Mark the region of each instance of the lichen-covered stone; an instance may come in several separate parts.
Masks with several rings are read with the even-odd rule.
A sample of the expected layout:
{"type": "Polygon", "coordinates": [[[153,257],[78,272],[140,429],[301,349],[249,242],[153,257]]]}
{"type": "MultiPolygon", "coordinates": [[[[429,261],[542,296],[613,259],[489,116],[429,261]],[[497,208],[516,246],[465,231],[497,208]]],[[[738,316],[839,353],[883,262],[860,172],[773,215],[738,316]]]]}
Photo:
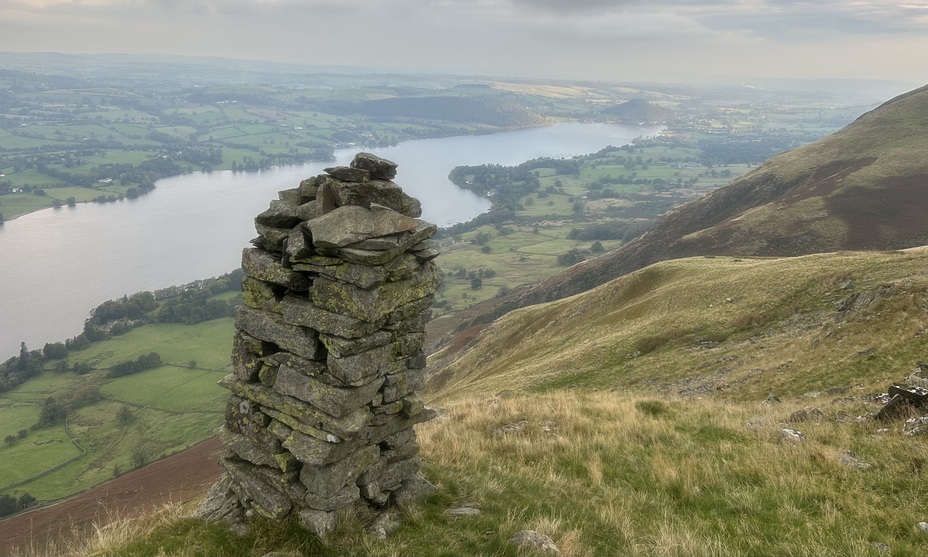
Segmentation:
{"type": "Polygon", "coordinates": [[[308,359],[319,359],[325,356],[324,348],[318,340],[318,333],[308,328],[288,324],[282,321],[281,317],[273,313],[261,312],[246,306],[240,306],[236,312],[235,325],[237,329],[246,333],[254,338],[274,344],[283,349],[308,359]]]}
{"type": "Polygon", "coordinates": [[[357,386],[363,385],[396,370],[396,363],[392,358],[394,347],[391,343],[355,355],[342,357],[333,357],[331,353],[327,361],[330,373],[346,385],[357,386]]]}
{"type": "Polygon", "coordinates": [[[255,248],[244,248],[242,258],[242,269],[245,275],[258,280],[283,286],[295,291],[306,291],[311,283],[309,278],[300,273],[283,267],[278,257],[271,253],[255,248]]]}
{"type": "Polygon", "coordinates": [[[221,427],[219,436],[225,447],[231,451],[240,458],[257,465],[276,466],[277,463],[274,457],[275,451],[280,451],[280,443],[275,438],[273,443],[264,444],[260,443],[253,437],[247,436],[232,432],[227,427],[221,427]]]}
{"type": "Polygon", "coordinates": [[[361,431],[370,415],[370,410],[365,407],[360,408],[337,418],[317,409],[306,403],[290,396],[285,395],[263,385],[232,380],[228,377],[219,383],[238,396],[255,402],[262,406],[263,412],[290,427],[335,443],[344,438],[352,438],[361,431]]]}
{"type": "Polygon", "coordinates": [[[412,254],[401,254],[383,265],[371,266],[352,263],[338,258],[321,256],[317,257],[294,259],[293,269],[303,271],[317,273],[333,280],[349,283],[364,289],[371,289],[383,283],[407,279],[420,272],[421,268],[417,259],[412,254]]]}
{"type": "Polygon", "coordinates": [[[359,354],[387,344],[394,340],[394,334],[386,330],[378,330],[370,335],[358,338],[347,338],[334,335],[320,334],[320,340],[326,348],[330,357],[337,358],[341,358],[359,354]]]}
{"type": "Polygon", "coordinates": [[[280,304],[284,322],[294,325],[305,327],[311,327],[321,333],[347,338],[361,338],[372,334],[379,329],[379,324],[367,322],[344,314],[331,311],[318,306],[305,298],[293,296],[286,296],[280,304]]]}
{"type": "Polygon", "coordinates": [[[265,355],[265,345],[262,341],[251,336],[245,333],[241,330],[237,330],[233,336],[233,341],[231,361],[234,374],[243,381],[251,381],[255,379],[260,368],[260,359],[265,355]]]}
{"type": "Polygon", "coordinates": [[[312,256],[314,252],[312,246],[312,241],[309,231],[302,223],[293,227],[289,232],[286,241],[286,256],[292,260],[304,258],[312,256]]]}
{"type": "Polygon", "coordinates": [[[305,374],[289,366],[284,365],[279,367],[275,385],[275,389],[281,393],[308,403],[336,418],[341,418],[370,402],[373,396],[383,383],[384,378],[378,378],[365,385],[354,388],[339,388],[331,386],[314,377],[305,374]]]}
{"type": "MultiPolygon", "coordinates": [[[[276,313],[281,313],[279,298],[279,294],[275,289],[275,285],[245,276],[242,280],[242,300],[245,305],[254,309],[276,313]]],[[[276,288],[283,290],[283,287],[277,286],[276,288]]]]}
{"type": "Polygon", "coordinates": [[[408,279],[386,283],[376,288],[368,290],[322,277],[316,278],[310,291],[311,298],[316,305],[335,313],[341,313],[371,323],[378,323],[399,307],[409,303],[432,295],[441,283],[440,273],[433,265],[423,266],[421,273],[408,279]]]}

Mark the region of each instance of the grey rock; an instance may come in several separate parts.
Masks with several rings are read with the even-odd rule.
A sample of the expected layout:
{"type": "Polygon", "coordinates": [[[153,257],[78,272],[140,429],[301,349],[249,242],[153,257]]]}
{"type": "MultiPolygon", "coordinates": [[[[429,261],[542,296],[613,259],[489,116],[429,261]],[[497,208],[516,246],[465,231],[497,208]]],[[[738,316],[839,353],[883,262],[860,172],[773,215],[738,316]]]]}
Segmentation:
{"type": "Polygon", "coordinates": [[[246,276],[242,280],[242,300],[245,305],[254,309],[275,313],[281,313],[280,302],[279,302],[277,289],[283,290],[281,287],[246,276]]]}
{"type": "Polygon", "coordinates": [[[421,466],[421,459],[417,457],[389,464],[384,472],[379,479],[380,484],[387,490],[391,491],[399,487],[405,479],[412,477],[418,473],[421,466]]]}
{"type": "Polygon", "coordinates": [[[311,234],[304,222],[293,227],[288,233],[285,250],[287,257],[292,260],[297,259],[297,260],[313,256],[313,252],[311,234]]]}
{"type": "Polygon", "coordinates": [[[384,208],[367,209],[359,206],[350,205],[337,207],[331,211],[308,222],[312,237],[314,246],[321,248],[337,248],[372,238],[394,234],[401,232],[412,230],[418,225],[416,220],[390,209],[384,208]]]}
{"type": "Polygon", "coordinates": [[[787,420],[787,423],[820,422],[824,422],[828,421],[828,417],[818,408],[814,408],[810,409],[801,409],[793,412],[787,420]]]}
{"type": "Polygon", "coordinates": [[[341,418],[355,411],[362,406],[369,403],[374,395],[383,383],[384,378],[378,378],[367,384],[354,388],[339,388],[331,386],[316,378],[305,374],[294,368],[284,365],[279,367],[275,389],[282,394],[291,396],[302,401],[306,402],[336,418],[341,418]]]}
{"type": "Polygon", "coordinates": [[[272,520],[278,520],[286,516],[292,507],[291,500],[284,491],[260,477],[254,471],[252,466],[243,462],[233,461],[229,459],[223,459],[222,464],[227,471],[231,479],[231,489],[239,496],[240,500],[244,498],[256,512],[272,520]]]}
{"type": "Polygon", "coordinates": [[[357,168],[342,166],[332,167],[324,168],[324,172],[337,179],[348,182],[355,182],[362,183],[370,180],[371,176],[369,171],[361,168],[357,168]]]}
{"type": "Polygon", "coordinates": [[[328,498],[333,496],[346,485],[355,485],[360,475],[376,462],[380,456],[380,450],[375,446],[371,445],[363,448],[349,455],[340,461],[327,466],[305,466],[300,473],[300,480],[307,489],[309,493],[321,498],[328,498]]]}
{"type": "Polygon", "coordinates": [[[345,438],[352,438],[360,432],[371,415],[369,409],[362,407],[341,417],[336,418],[297,399],[280,393],[263,385],[232,380],[228,376],[219,383],[243,399],[258,401],[261,405],[262,412],[294,429],[330,442],[336,443],[345,438]]]}
{"type": "Polygon", "coordinates": [[[231,488],[231,480],[228,474],[224,474],[221,478],[208,489],[206,498],[193,514],[193,517],[210,522],[218,522],[222,521],[232,524],[244,522],[244,509],[241,505],[237,496],[231,488]]]}
{"type": "Polygon", "coordinates": [[[334,494],[328,497],[322,497],[309,492],[305,497],[303,503],[308,507],[316,510],[327,511],[332,511],[349,506],[360,498],[360,489],[355,485],[349,485],[344,487],[334,494]]]}
{"type": "Polygon", "coordinates": [[[521,548],[532,549],[555,554],[559,554],[560,550],[549,536],[537,532],[533,530],[523,530],[518,532],[510,538],[509,543],[521,548]]]}
{"type": "Polygon", "coordinates": [[[261,363],[261,359],[264,355],[264,343],[260,340],[253,337],[245,333],[241,330],[237,330],[233,336],[233,343],[231,361],[234,374],[243,381],[252,381],[256,379],[261,363]]]}
{"type": "Polygon", "coordinates": [[[336,513],[329,511],[322,511],[310,509],[305,509],[299,512],[299,520],[301,525],[307,530],[324,539],[335,529],[336,523],[336,513]]]}
{"type": "Polygon", "coordinates": [[[373,535],[379,539],[384,540],[401,526],[399,518],[394,512],[387,511],[379,513],[370,526],[369,530],[373,535]]]}
{"type": "Polygon", "coordinates": [[[415,475],[403,481],[400,487],[393,492],[393,499],[394,503],[400,506],[406,505],[419,500],[427,498],[433,495],[437,492],[437,487],[420,475],[415,475]]]}
{"type": "Polygon", "coordinates": [[[366,384],[395,370],[398,364],[392,360],[393,346],[389,344],[377,347],[360,354],[342,357],[329,357],[328,364],[330,373],[346,385],[353,386],[358,386],[366,384]]]}
{"type": "Polygon", "coordinates": [[[460,507],[456,507],[448,510],[448,514],[455,516],[478,516],[482,514],[482,512],[479,508],[471,506],[464,506],[460,507]]]}
{"type": "Polygon", "coordinates": [[[388,180],[393,179],[396,175],[397,164],[388,160],[366,152],[359,152],[354,158],[350,164],[352,168],[357,168],[367,170],[373,179],[388,180]]]}
{"type": "Polygon", "coordinates": [[[243,435],[232,432],[226,427],[221,427],[219,436],[225,447],[243,460],[250,462],[257,465],[272,466],[277,467],[277,462],[274,457],[275,452],[280,450],[279,442],[276,442],[277,447],[271,446],[258,442],[252,437],[247,437],[243,435]]]}
{"type": "Polygon", "coordinates": [[[256,223],[255,227],[262,240],[261,244],[263,248],[278,253],[283,252],[286,243],[290,232],[290,228],[276,228],[256,223]]]}
{"type": "Polygon", "coordinates": [[[431,296],[441,283],[441,277],[438,270],[433,265],[425,265],[420,275],[403,280],[386,283],[369,291],[349,284],[338,282],[322,277],[316,278],[310,291],[311,299],[316,305],[332,312],[348,315],[354,318],[373,323],[383,322],[393,311],[409,303],[431,296]]]}
{"type": "Polygon", "coordinates": [[[313,329],[321,333],[346,338],[359,338],[366,337],[374,333],[380,328],[378,324],[361,320],[342,313],[327,310],[302,297],[286,296],[280,301],[280,306],[283,317],[283,321],[289,324],[313,329]]]}
{"type": "Polygon", "coordinates": [[[290,229],[301,221],[297,213],[298,203],[279,200],[274,200],[270,202],[270,208],[258,215],[255,219],[256,223],[269,227],[290,229]]]}
{"type": "Polygon", "coordinates": [[[318,191],[318,181],[316,177],[312,177],[301,181],[299,186],[300,200],[301,204],[315,199],[318,191]]]}
{"type": "Polygon", "coordinates": [[[862,470],[871,469],[872,465],[860,459],[850,451],[844,451],[846,452],[839,457],[839,461],[844,467],[862,470]]]}
{"type": "Polygon", "coordinates": [[[320,340],[329,352],[330,357],[338,358],[342,358],[359,354],[387,344],[393,341],[394,335],[387,331],[383,330],[379,330],[366,337],[358,338],[346,338],[334,335],[320,334],[320,340]]]}

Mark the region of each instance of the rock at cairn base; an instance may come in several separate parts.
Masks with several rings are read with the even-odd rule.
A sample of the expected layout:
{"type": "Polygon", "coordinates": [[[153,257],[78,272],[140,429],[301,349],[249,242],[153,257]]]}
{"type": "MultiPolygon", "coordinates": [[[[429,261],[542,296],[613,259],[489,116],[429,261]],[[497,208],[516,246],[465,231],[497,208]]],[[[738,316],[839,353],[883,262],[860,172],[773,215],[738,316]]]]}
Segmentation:
{"type": "Polygon", "coordinates": [[[296,189],[282,191],[254,221],[259,235],[243,253],[243,306],[237,310],[232,354],[233,372],[220,383],[232,392],[222,430],[224,479],[213,488],[198,515],[207,519],[241,521],[256,515],[275,520],[293,516],[310,530],[322,536],[332,530],[338,510],[360,503],[380,509],[433,491],[419,473],[420,461],[413,426],[435,416],[414,391],[423,384],[425,361],[422,345],[440,275],[432,260],[437,254],[427,243],[437,227],[420,219],[421,205],[393,182],[397,164],[370,154],[359,153],[349,167],[326,168],[324,174],[304,180],[296,189]]]}

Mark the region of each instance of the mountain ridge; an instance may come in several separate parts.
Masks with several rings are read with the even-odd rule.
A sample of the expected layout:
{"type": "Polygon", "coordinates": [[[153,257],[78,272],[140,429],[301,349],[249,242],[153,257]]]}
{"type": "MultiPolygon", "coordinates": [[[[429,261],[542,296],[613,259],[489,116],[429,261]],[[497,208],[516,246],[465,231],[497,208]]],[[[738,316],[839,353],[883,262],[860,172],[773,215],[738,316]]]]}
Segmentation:
{"type": "Polygon", "coordinates": [[[928,244],[928,220],[921,217],[928,212],[928,159],[919,156],[926,149],[925,132],[928,128],[928,85],[895,97],[857,118],[852,124],[817,142],[782,153],[728,185],[664,215],[650,231],[621,248],[571,267],[563,272],[477,310],[469,324],[485,323],[516,308],[556,300],[583,292],[658,261],[700,255],[763,256],[779,257],[858,249],[902,249],[928,244]]]}

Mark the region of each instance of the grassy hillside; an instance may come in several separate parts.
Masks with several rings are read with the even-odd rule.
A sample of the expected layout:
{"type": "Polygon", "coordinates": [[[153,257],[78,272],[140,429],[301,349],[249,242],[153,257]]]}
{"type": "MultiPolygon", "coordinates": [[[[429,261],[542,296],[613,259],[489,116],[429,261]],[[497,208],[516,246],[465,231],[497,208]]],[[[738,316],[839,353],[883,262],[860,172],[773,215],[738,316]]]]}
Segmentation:
{"type": "Polygon", "coordinates": [[[488,327],[463,356],[432,379],[436,397],[439,401],[464,391],[473,396],[487,396],[505,389],[541,393],[555,389],[610,390],[646,389],[671,395],[710,394],[731,400],[760,401],[771,391],[788,397],[808,392],[848,387],[857,396],[885,388],[887,381],[907,375],[918,361],[924,361],[928,303],[928,247],[894,252],[847,252],[782,259],[758,259],[719,257],[690,258],[659,263],[577,296],[512,312],[488,327]]]}
{"type": "Polygon", "coordinates": [[[188,506],[97,531],[69,549],[81,555],[261,555],[274,550],[297,555],[541,555],[545,552],[519,549],[508,540],[526,528],[545,534],[568,556],[625,555],[920,555],[928,541],[918,524],[928,518],[928,503],[918,496],[928,449],[899,422],[878,422],[871,417],[882,405],[874,396],[926,359],[924,338],[928,331],[928,247],[896,252],[849,252],[780,259],[692,258],[660,263],[575,297],[510,313],[483,332],[462,358],[432,379],[429,401],[440,417],[417,428],[426,475],[439,489],[433,498],[398,510],[403,525],[384,541],[370,532],[374,514],[344,514],[335,535],[321,542],[297,533],[293,526],[259,523],[245,536],[232,535],[225,527],[184,519],[188,506]],[[772,390],[784,401],[778,405],[762,402],[772,390]]]}
{"type": "Polygon", "coordinates": [[[427,477],[438,486],[438,495],[402,510],[403,525],[384,541],[367,531],[374,516],[345,514],[336,532],[322,544],[291,526],[260,523],[245,536],[234,535],[220,525],[210,525],[184,518],[190,507],[175,507],[157,515],[99,530],[70,550],[79,555],[140,556],[262,555],[274,550],[289,555],[429,555],[551,555],[543,551],[521,550],[508,541],[518,532],[529,528],[550,537],[564,556],[629,555],[685,556],[696,555],[880,555],[886,547],[894,556],[923,554],[926,534],[915,526],[928,514],[928,504],[914,494],[921,493],[919,472],[928,458],[923,444],[892,429],[874,433],[880,426],[867,422],[819,422],[790,425],[804,436],[796,442],[783,435],[780,424],[801,404],[774,406],[695,400],[662,400],[617,392],[585,393],[559,391],[541,394],[498,397],[464,397],[443,405],[439,419],[418,428],[427,477]]]}

